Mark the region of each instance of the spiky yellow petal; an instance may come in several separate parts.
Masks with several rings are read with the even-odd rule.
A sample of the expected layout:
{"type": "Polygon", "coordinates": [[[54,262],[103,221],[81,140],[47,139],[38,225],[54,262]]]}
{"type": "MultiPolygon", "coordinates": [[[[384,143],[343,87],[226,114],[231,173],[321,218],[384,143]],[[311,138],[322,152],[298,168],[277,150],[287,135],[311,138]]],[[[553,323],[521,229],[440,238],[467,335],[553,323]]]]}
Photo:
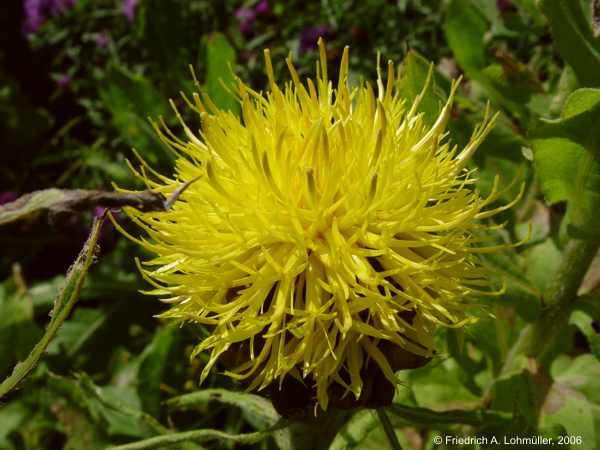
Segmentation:
{"type": "Polygon", "coordinates": [[[475,253],[482,251],[473,230],[488,226],[477,221],[503,209],[483,210],[496,197],[497,185],[488,199],[481,198],[474,186],[473,172],[465,169],[466,162],[491,129],[496,118],[488,113],[463,150],[455,148],[446,138],[446,129],[458,83],[453,83],[450,96],[432,127],[427,126],[419,109],[420,95],[408,108],[398,90],[393,64],[389,62],[386,84],[379,75],[375,90],[367,83],[355,88],[348,87],[348,48],[344,50],[336,89],[328,78],[326,57],[322,41],[316,81],[302,84],[289,58],[287,62],[293,82],[280,89],[276,82],[267,50],[265,54],[270,90],[263,95],[238,82],[241,117],[217,109],[209,100],[195,95],[189,104],[199,115],[202,127],[196,135],[177,113],[188,140],[181,140],[161,122],[153,124],[162,140],[179,155],[172,179],[151,171],[154,181],[146,177],[146,168],[139,172],[149,186],[169,196],[183,183],[194,180],[166,212],[141,212],[130,208],[128,214],[148,235],[137,241],[156,255],[140,269],[170,306],[161,317],[206,324],[212,332],[195,350],[211,354],[202,374],[203,380],[222,355],[234,347],[245,349],[245,356],[226,372],[236,379],[247,380],[251,389],[262,389],[292,376],[315,388],[316,402],[326,409],[333,384],[358,398],[363,388],[365,366],[374,364],[392,382],[395,373],[381,344],[385,342],[421,357],[430,357],[434,352],[432,334],[437,325],[461,326],[472,320],[466,313],[467,297],[489,283],[475,253]]]}

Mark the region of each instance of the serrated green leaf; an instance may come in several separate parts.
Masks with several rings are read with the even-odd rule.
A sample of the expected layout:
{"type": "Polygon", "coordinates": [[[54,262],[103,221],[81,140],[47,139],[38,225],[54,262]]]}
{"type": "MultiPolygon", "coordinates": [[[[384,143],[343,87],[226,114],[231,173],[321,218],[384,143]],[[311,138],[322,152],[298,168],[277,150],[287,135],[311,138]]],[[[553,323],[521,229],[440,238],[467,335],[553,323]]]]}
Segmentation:
{"type": "Polygon", "coordinates": [[[532,132],[535,165],[545,197],[551,203],[562,201],[568,201],[567,223],[571,228],[567,229],[573,237],[589,236],[598,236],[599,230],[595,219],[600,203],[600,89],[585,88],[575,91],[567,100],[559,120],[540,122],[532,132]]]}

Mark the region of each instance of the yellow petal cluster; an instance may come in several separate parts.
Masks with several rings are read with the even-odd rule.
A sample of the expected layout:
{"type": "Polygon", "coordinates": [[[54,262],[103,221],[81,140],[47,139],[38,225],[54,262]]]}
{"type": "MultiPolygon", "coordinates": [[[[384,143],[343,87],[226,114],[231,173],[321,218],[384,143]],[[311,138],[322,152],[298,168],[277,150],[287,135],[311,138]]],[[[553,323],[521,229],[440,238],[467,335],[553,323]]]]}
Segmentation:
{"type": "Polygon", "coordinates": [[[162,140],[178,154],[173,177],[162,176],[143,163],[136,173],[154,190],[168,196],[190,183],[167,212],[141,212],[131,208],[127,213],[144,231],[146,236],[136,240],[156,257],[143,263],[142,273],[155,288],[151,292],[171,305],[162,317],[206,325],[211,334],[197,345],[195,353],[211,353],[202,375],[203,380],[224,353],[236,345],[248,354],[225,373],[236,379],[245,380],[251,390],[260,390],[293,376],[315,389],[317,403],[326,410],[331,386],[338,383],[347,395],[360,396],[364,381],[361,374],[368,364],[376,364],[391,382],[395,374],[379,343],[386,341],[425,358],[433,355],[433,332],[437,325],[462,326],[471,320],[465,313],[469,296],[490,284],[476,254],[497,249],[481,247],[478,231],[489,226],[480,221],[506,208],[486,209],[498,196],[496,186],[489,197],[483,199],[475,188],[474,172],[464,167],[496,120],[488,114],[463,149],[450,144],[445,132],[457,86],[454,81],[449,97],[433,126],[427,126],[419,109],[420,96],[409,106],[398,92],[398,78],[390,61],[386,78],[379,75],[375,88],[367,83],[351,88],[348,83],[348,48],[344,50],[336,86],[328,78],[324,46],[321,41],[316,80],[303,84],[288,58],[291,82],[280,88],[275,81],[268,51],[265,55],[270,87],[267,93],[256,92],[239,81],[237,92],[241,106],[241,117],[214,107],[209,98],[196,95],[187,104],[198,113],[201,125],[197,132],[181,121],[186,138],[180,139],[162,123],[154,124],[162,140]]]}

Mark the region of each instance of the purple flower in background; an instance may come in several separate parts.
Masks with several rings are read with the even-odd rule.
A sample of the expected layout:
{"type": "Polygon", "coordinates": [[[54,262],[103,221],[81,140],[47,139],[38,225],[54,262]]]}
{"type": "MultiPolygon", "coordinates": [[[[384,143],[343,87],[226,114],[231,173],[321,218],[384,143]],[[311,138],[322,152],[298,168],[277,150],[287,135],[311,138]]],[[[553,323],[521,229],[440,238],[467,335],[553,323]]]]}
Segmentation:
{"type": "Polygon", "coordinates": [[[41,5],[44,2],[41,0],[25,0],[24,5],[25,22],[24,23],[25,32],[29,34],[36,32],[45,20],[42,10],[41,5]]]}
{"type": "Polygon", "coordinates": [[[76,0],[46,0],[50,14],[53,16],[57,16],[63,13],[68,9],[74,6],[76,0]]]}
{"type": "Polygon", "coordinates": [[[56,84],[61,88],[66,88],[70,83],[72,79],[70,75],[66,74],[60,74],[56,79],[56,84]]]}
{"type": "Polygon", "coordinates": [[[24,0],[24,13],[25,17],[24,26],[25,34],[35,33],[48,18],[50,16],[57,16],[62,14],[70,8],[74,6],[76,0],[24,0]]]}
{"type": "Polygon", "coordinates": [[[244,7],[240,7],[235,11],[234,15],[240,22],[239,28],[241,33],[246,34],[250,32],[254,23],[256,19],[256,14],[255,10],[250,8],[244,7]]]}
{"type": "Polygon", "coordinates": [[[137,0],[123,0],[123,13],[129,22],[132,23],[134,20],[135,16],[135,12],[137,5],[137,0]]]}
{"type": "Polygon", "coordinates": [[[102,48],[108,47],[107,46],[109,42],[109,36],[107,32],[100,32],[102,33],[97,33],[94,38],[95,44],[96,42],[97,47],[102,48]]]}
{"type": "Polygon", "coordinates": [[[330,30],[326,25],[316,25],[318,26],[310,27],[306,28],[301,31],[300,35],[299,52],[301,53],[305,53],[315,48],[319,37],[326,37],[330,30]]]}
{"type": "Polygon", "coordinates": [[[255,5],[254,10],[257,14],[265,14],[269,13],[270,10],[268,0],[261,0],[255,5]]]}
{"type": "Polygon", "coordinates": [[[1,205],[12,202],[18,198],[18,196],[15,192],[9,191],[3,191],[5,192],[0,192],[0,205],[1,205]]]}

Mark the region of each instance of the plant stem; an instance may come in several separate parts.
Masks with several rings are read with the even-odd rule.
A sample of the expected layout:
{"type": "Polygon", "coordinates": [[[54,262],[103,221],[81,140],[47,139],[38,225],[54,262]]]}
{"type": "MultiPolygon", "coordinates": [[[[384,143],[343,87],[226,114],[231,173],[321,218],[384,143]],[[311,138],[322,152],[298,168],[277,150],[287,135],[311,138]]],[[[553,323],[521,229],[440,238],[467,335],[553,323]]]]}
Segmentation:
{"type": "Polygon", "coordinates": [[[392,424],[386,412],[383,408],[377,408],[377,414],[379,419],[384,429],[386,435],[388,439],[393,450],[402,450],[401,445],[396,435],[392,424]]]}
{"type": "Polygon", "coordinates": [[[572,304],[576,301],[579,287],[600,245],[600,241],[586,241],[574,239],[568,242],[564,250],[561,262],[552,282],[545,292],[546,307],[538,321],[523,328],[516,342],[511,349],[500,374],[502,376],[517,368],[519,356],[537,357],[541,359],[551,346],[557,333],[561,330],[567,322],[572,304]]]}
{"type": "Polygon", "coordinates": [[[88,270],[93,262],[98,238],[104,216],[94,220],[91,232],[84,246],[67,275],[65,286],[55,301],[53,309],[51,313],[52,317],[43,336],[23,362],[18,362],[10,376],[0,384],[0,399],[8,393],[34,369],[44,352],[62,324],[68,317],[78,299],[88,270]]]}
{"type": "Polygon", "coordinates": [[[110,447],[106,450],[145,450],[163,448],[170,448],[176,444],[186,442],[194,442],[199,443],[214,440],[225,440],[241,444],[253,444],[266,438],[266,437],[271,430],[263,432],[256,432],[236,435],[217,430],[207,429],[198,430],[167,434],[158,436],[127,444],[110,447]]]}

